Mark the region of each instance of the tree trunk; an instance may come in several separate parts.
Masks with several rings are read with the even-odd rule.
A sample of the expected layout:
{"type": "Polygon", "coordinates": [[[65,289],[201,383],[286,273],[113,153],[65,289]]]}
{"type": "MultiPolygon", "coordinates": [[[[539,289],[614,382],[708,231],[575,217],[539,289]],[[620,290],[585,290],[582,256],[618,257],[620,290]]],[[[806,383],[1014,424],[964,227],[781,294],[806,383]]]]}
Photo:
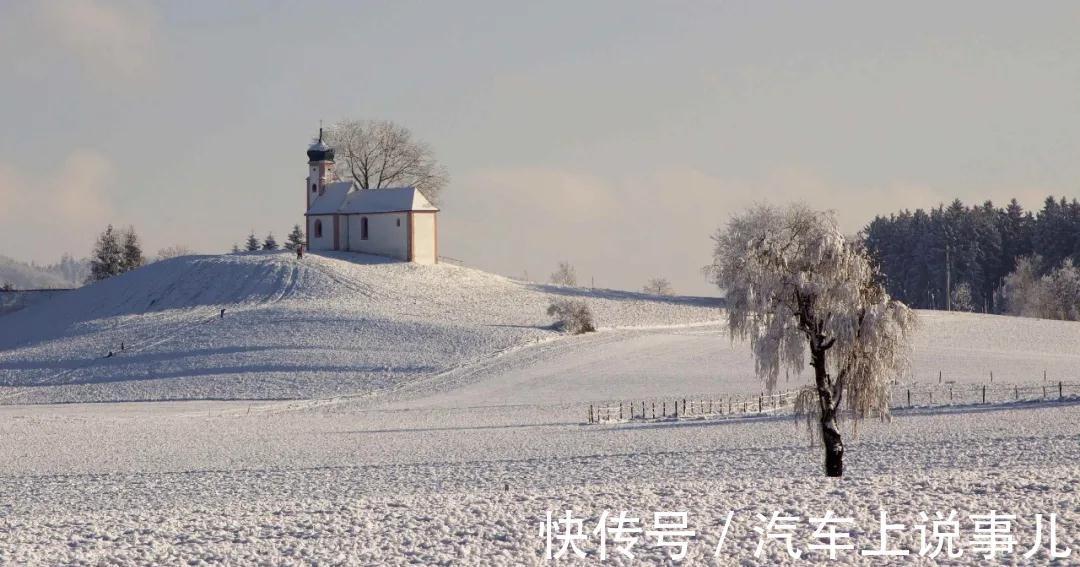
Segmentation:
{"type": "Polygon", "coordinates": [[[821,430],[822,438],[825,449],[825,471],[827,476],[832,477],[839,477],[843,476],[843,457],[844,449],[840,432],[835,419],[835,410],[830,410],[822,413],[821,420],[821,430]]]}
{"type": "Polygon", "coordinates": [[[836,421],[837,399],[833,384],[827,372],[826,359],[827,345],[823,345],[820,337],[811,343],[811,364],[815,371],[815,379],[820,405],[820,417],[822,441],[825,449],[825,472],[828,477],[843,477],[843,455],[844,449],[839,428],[836,421]]]}

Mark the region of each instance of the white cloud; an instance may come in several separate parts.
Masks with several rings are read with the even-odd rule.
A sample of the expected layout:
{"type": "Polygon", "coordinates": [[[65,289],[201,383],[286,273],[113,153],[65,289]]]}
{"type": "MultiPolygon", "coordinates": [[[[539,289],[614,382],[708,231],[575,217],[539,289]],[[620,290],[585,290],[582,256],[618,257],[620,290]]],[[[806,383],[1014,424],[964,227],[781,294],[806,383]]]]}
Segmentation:
{"type": "Polygon", "coordinates": [[[131,84],[153,76],[161,31],[158,15],[150,4],[125,1],[81,0],[59,0],[24,4],[14,3],[0,7],[0,61],[22,75],[46,80],[52,74],[73,71],[100,84],[110,85],[118,80],[131,84]]]}
{"type": "Polygon", "coordinates": [[[18,259],[44,261],[54,260],[67,251],[79,257],[88,253],[94,237],[110,220],[113,210],[108,189],[113,181],[114,167],[105,157],[91,150],[76,150],[66,157],[56,171],[40,176],[33,176],[0,162],[0,241],[5,242],[5,253],[18,259]]]}
{"type": "MultiPolygon", "coordinates": [[[[691,167],[671,166],[641,177],[608,179],[577,171],[534,167],[486,169],[466,174],[448,195],[442,221],[443,250],[449,255],[507,275],[522,276],[527,270],[531,279],[543,281],[559,260],[566,259],[577,265],[579,275],[596,277],[598,286],[636,288],[650,277],[662,275],[671,279],[679,292],[711,293],[698,269],[708,262],[712,244],[709,237],[735,213],[759,202],[780,204],[801,200],[817,208],[835,210],[843,230],[853,235],[878,214],[887,214],[904,208],[931,207],[961,195],[919,184],[896,182],[873,187],[856,187],[835,183],[816,173],[798,168],[778,169],[757,179],[727,179],[709,175],[691,167]]],[[[1008,192],[988,196],[1004,202],[1008,192]]],[[[1027,206],[1038,206],[1039,201],[1022,201],[1027,206]]],[[[973,195],[971,201],[987,198],[973,195]]]]}
{"type": "Polygon", "coordinates": [[[150,70],[158,30],[157,19],[147,3],[104,2],[99,0],[68,0],[60,2],[44,2],[39,5],[46,26],[57,40],[72,53],[99,72],[113,74],[129,79],[143,75],[150,70]]]}

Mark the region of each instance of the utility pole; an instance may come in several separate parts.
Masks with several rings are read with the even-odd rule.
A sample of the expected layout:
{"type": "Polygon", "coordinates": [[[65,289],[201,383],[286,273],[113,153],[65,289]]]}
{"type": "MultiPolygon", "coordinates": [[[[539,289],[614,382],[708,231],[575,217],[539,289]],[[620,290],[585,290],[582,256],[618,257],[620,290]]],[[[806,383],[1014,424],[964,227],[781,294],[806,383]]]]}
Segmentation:
{"type": "Polygon", "coordinates": [[[945,247],[946,257],[945,261],[946,263],[946,296],[945,300],[946,306],[946,311],[951,311],[951,248],[949,243],[947,242],[945,247]]]}

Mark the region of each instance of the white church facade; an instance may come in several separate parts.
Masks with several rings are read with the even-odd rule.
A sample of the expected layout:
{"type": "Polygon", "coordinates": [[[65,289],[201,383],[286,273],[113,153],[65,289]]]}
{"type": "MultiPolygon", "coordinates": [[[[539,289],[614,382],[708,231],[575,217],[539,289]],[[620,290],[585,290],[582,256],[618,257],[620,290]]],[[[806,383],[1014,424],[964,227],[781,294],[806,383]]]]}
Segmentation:
{"type": "Polygon", "coordinates": [[[411,187],[372,189],[363,189],[353,181],[339,181],[334,174],[334,150],[322,141],[321,129],[320,138],[308,148],[309,174],[305,184],[307,249],[313,251],[351,251],[386,256],[401,260],[423,264],[434,264],[438,262],[438,208],[433,205],[417,190],[411,187]]]}

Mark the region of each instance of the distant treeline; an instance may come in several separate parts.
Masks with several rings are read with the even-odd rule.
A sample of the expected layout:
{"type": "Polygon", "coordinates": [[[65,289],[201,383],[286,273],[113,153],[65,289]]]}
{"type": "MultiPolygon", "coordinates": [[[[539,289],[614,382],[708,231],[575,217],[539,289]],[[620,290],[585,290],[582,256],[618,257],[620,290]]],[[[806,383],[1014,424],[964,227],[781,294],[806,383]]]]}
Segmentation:
{"type": "Polygon", "coordinates": [[[978,206],[967,207],[960,200],[928,210],[902,211],[885,217],[877,216],[863,231],[865,245],[878,263],[886,286],[892,296],[915,308],[966,310],[993,313],[1007,312],[1008,307],[1005,295],[1006,279],[1016,268],[1018,259],[1027,256],[1040,256],[1038,265],[1045,274],[1061,267],[1068,260],[1080,265],[1080,204],[1075,198],[1071,201],[1047,197],[1041,210],[1034,214],[1026,210],[1013,198],[1005,208],[995,207],[989,200],[978,206]]]}

